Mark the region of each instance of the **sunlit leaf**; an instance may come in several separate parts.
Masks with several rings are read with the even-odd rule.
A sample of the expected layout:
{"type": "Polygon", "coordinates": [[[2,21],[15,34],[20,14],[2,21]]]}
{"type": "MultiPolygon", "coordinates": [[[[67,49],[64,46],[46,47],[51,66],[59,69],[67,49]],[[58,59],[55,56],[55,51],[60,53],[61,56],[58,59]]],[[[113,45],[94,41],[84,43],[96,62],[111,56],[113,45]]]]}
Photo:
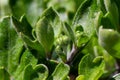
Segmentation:
{"type": "Polygon", "coordinates": [[[68,65],[63,63],[59,63],[50,77],[49,80],[62,80],[66,79],[66,78],[68,74],[70,69],[68,65]]]}
{"type": "Polygon", "coordinates": [[[78,73],[80,75],[82,75],[78,77],[78,80],[98,80],[102,74],[103,74],[105,65],[104,61],[102,57],[98,57],[94,58],[92,55],[89,54],[85,55],[82,59],[79,64],[78,73]]]}

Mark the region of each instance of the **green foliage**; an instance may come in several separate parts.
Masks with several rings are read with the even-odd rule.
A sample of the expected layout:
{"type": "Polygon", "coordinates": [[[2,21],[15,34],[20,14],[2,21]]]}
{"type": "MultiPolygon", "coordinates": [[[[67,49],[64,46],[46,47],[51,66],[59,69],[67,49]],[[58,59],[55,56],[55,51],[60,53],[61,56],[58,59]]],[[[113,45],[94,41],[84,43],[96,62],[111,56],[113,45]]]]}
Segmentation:
{"type": "Polygon", "coordinates": [[[0,76],[1,74],[0,80],[10,80],[10,76],[8,72],[6,71],[4,67],[0,67],[0,76]]]}
{"type": "Polygon", "coordinates": [[[41,79],[42,80],[46,80],[46,79],[48,75],[48,70],[46,66],[42,64],[38,64],[40,65],[36,65],[34,69],[33,68],[31,65],[27,65],[25,68],[24,72],[23,73],[24,77],[23,75],[23,80],[32,80],[30,79],[34,80],[38,80],[41,79]]]}
{"type": "Polygon", "coordinates": [[[36,35],[38,40],[44,48],[47,54],[48,53],[51,51],[53,45],[54,39],[54,34],[53,29],[51,25],[48,21],[47,18],[43,18],[39,20],[36,26],[36,35]],[[43,34],[44,34],[44,35],[43,36],[43,34]]]}
{"type": "Polygon", "coordinates": [[[76,80],[107,80],[105,79],[112,80],[119,80],[120,74],[119,76],[120,70],[120,32],[120,1],[118,0],[6,0],[1,0],[0,7],[0,65],[0,80],[76,80]]]}
{"type": "Polygon", "coordinates": [[[14,75],[16,79],[22,76],[17,76],[19,75],[23,72],[24,68],[29,64],[31,64],[34,68],[37,63],[37,59],[33,56],[29,50],[26,50],[23,54],[21,58],[19,66],[17,68],[16,73],[15,71],[14,75]]]}
{"type": "Polygon", "coordinates": [[[117,31],[110,29],[104,29],[100,28],[99,33],[99,42],[101,45],[102,46],[113,56],[117,58],[120,58],[120,51],[119,53],[120,47],[120,35],[117,31]]]}
{"type": "Polygon", "coordinates": [[[70,69],[69,66],[63,63],[59,63],[56,67],[54,71],[48,80],[65,80],[66,79],[70,69]]]}
{"type": "Polygon", "coordinates": [[[80,64],[79,62],[78,73],[80,76],[79,75],[78,80],[98,80],[101,75],[103,74],[104,70],[105,63],[104,62],[102,57],[101,56],[99,57],[93,58],[93,56],[92,56],[88,54],[86,55],[82,58],[80,64]]]}
{"type": "Polygon", "coordinates": [[[80,47],[84,44],[88,42],[95,32],[97,27],[100,25],[99,18],[97,17],[99,17],[101,13],[99,5],[100,5],[99,1],[93,0],[84,0],[83,2],[78,9],[73,20],[73,29],[76,31],[74,32],[76,35],[76,44],[79,48],[80,47]],[[80,27],[82,27],[83,30],[81,31],[80,27]]]}

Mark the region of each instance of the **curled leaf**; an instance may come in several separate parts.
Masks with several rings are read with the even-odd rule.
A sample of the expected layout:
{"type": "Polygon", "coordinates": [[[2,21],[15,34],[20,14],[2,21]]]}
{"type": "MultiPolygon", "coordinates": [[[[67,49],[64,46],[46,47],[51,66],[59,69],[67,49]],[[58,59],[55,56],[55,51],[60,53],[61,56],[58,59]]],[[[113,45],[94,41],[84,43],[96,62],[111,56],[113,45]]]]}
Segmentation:
{"type": "Polygon", "coordinates": [[[49,80],[65,80],[67,77],[70,69],[68,65],[63,63],[59,63],[50,77],[49,80]]]}
{"type": "Polygon", "coordinates": [[[82,75],[77,78],[79,80],[98,80],[103,73],[104,71],[105,63],[102,57],[98,57],[94,58],[92,55],[88,54],[84,56],[81,60],[79,64],[78,73],[80,75],[82,75]]]}

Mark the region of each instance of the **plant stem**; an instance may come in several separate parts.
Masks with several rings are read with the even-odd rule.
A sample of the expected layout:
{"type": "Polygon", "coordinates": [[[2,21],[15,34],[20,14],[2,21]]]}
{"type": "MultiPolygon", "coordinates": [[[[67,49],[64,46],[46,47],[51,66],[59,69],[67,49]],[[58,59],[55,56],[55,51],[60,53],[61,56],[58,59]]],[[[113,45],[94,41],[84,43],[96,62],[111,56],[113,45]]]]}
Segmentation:
{"type": "Polygon", "coordinates": [[[116,59],[116,61],[117,65],[116,63],[117,68],[117,72],[120,73],[120,59],[116,59]]]}
{"type": "Polygon", "coordinates": [[[74,58],[76,54],[78,51],[77,47],[73,44],[72,49],[70,53],[70,56],[68,56],[67,61],[66,63],[69,64],[70,64],[70,63],[74,58]]]}
{"type": "Polygon", "coordinates": [[[46,55],[47,60],[50,60],[51,58],[51,53],[49,52],[47,52],[46,55]]]}

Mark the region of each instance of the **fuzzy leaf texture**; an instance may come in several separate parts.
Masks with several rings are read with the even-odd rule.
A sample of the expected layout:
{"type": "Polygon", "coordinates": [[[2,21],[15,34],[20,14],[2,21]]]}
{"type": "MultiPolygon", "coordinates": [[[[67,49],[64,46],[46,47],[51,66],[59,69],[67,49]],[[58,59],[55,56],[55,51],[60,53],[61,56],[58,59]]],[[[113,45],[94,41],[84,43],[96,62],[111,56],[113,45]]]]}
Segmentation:
{"type": "Polygon", "coordinates": [[[36,26],[36,35],[38,40],[44,48],[46,53],[49,53],[51,50],[53,45],[54,39],[54,32],[52,26],[48,21],[47,18],[43,18],[39,20],[36,26]]]}
{"type": "Polygon", "coordinates": [[[54,71],[48,80],[66,80],[70,69],[68,65],[63,63],[59,63],[56,67],[54,71]]]}
{"type": "Polygon", "coordinates": [[[100,25],[100,21],[101,15],[102,14],[99,6],[100,5],[99,1],[95,0],[84,0],[78,9],[73,20],[73,28],[74,32],[76,35],[76,45],[79,47],[83,46],[82,45],[87,43],[94,34],[96,30],[96,28],[100,25]],[[82,29],[82,30],[80,29],[81,27],[82,29]]]}
{"type": "Polygon", "coordinates": [[[40,65],[36,65],[34,69],[31,65],[26,66],[24,71],[23,74],[23,80],[32,80],[30,79],[35,80],[46,80],[46,79],[48,75],[48,70],[46,66],[42,64],[38,64],[40,65]]]}
{"type": "Polygon", "coordinates": [[[40,43],[36,40],[36,37],[35,39],[33,33],[32,35],[33,29],[28,22],[24,14],[19,21],[14,17],[12,15],[12,20],[14,25],[16,25],[14,27],[17,33],[21,36],[22,40],[26,43],[26,47],[29,47],[34,49],[38,51],[41,57],[42,55],[43,59],[45,57],[43,48],[40,43]]]}
{"type": "Polygon", "coordinates": [[[98,80],[101,75],[102,75],[104,71],[105,63],[102,57],[98,57],[94,58],[92,55],[88,54],[86,55],[82,58],[82,59],[79,64],[78,71],[79,75],[77,79],[78,80],[98,80]]]}

